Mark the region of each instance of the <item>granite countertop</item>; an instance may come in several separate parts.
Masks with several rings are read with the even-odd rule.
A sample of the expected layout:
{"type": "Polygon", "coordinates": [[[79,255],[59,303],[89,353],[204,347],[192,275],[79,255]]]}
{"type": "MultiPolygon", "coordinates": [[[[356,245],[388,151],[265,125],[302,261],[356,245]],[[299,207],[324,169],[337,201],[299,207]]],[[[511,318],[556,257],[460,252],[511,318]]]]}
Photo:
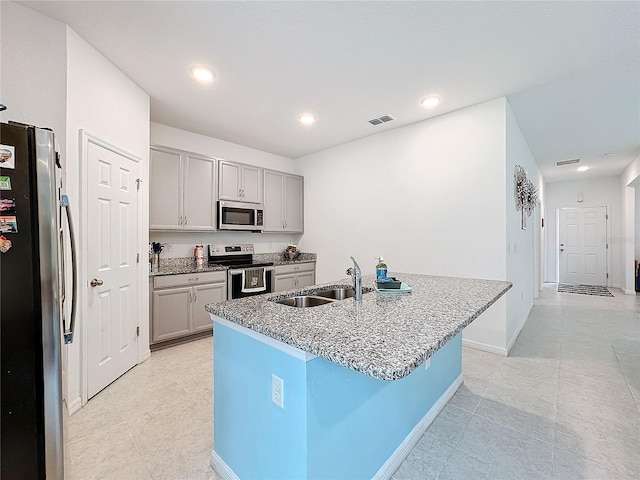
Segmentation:
{"type": "Polygon", "coordinates": [[[167,275],[186,274],[202,272],[221,271],[225,271],[229,268],[219,265],[212,265],[204,264],[203,268],[196,268],[195,261],[192,260],[189,264],[166,263],[166,264],[161,263],[157,272],[149,272],[150,277],[167,275]]]}
{"type": "MultiPolygon", "coordinates": [[[[397,273],[392,274],[413,287],[413,292],[405,294],[383,294],[375,291],[363,294],[362,302],[356,302],[351,298],[311,308],[297,308],[279,304],[271,301],[302,293],[312,294],[321,289],[333,286],[351,286],[351,278],[306,288],[244,298],[205,306],[208,312],[317,356],[378,379],[395,381],[408,375],[490,306],[512,286],[511,282],[397,273]]],[[[363,276],[363,287],[373,287],[374,275],[363,276]]]]}
{"type": "MultiPolygon", "coordinates": [[[[214,264],[210,265],[205,262],[203,268],[196,268],[195,258],[191,257],[180,257],[176,258],[161,258],[160,265],[157,272],[149,272],[150,277],[166,275],[185,274],[201,272],[220,271],[224,271],[228,269],[226,266],[214,264]]],[[[271,262],[275,265],[285,265],[310,262],[316,262],[317,255],[312,253],[301,253],[299,257],[294,260],[284,260],[282,253],[264,253],[262,254],[254,254],[253,259],[254,263],[258,263],[271,262]]]]}

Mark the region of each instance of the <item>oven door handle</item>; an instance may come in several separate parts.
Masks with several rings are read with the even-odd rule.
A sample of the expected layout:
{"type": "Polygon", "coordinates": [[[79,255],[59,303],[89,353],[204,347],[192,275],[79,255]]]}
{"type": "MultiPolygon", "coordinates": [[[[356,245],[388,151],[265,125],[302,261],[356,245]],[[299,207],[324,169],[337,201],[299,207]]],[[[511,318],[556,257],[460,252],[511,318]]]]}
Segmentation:
{"type": "MultiPolygon", "coordinates": [[[[228,269],[228,274],[232,276],[242,274],[243,270],[244,271],[248,269],[228,269]]],[[[265,272],[270,272],[275,270],[275,267],[254,267],[257,268],[264,268],[265,272]]]]}

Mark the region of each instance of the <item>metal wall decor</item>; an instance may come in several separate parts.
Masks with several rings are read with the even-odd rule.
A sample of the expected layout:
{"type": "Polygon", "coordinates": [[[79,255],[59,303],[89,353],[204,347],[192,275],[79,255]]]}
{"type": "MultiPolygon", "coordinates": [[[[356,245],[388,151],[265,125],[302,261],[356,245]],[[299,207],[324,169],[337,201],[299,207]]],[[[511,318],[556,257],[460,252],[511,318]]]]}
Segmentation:
{"type": "Polygon", "coordinates": [[[531,215],[539,202],[537,187],[528,179],[526,170],[521,165],[515,165],[514,180],[514,187],[516,210],[521,212],[521,228],[526,231],[526,217],[531,215]]]}

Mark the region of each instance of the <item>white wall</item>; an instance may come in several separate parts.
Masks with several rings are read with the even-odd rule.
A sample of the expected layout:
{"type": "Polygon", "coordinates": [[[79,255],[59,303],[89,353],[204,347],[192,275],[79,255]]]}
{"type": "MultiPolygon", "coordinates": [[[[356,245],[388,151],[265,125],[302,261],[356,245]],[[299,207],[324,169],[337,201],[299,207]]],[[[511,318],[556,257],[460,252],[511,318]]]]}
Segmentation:
{"type": "Polygon", "coordinates": [[[0,22],[0,101],[8,107],[0,116],[1,121],[13,120],[37,126],[51,128],[55,133],[59,146],[61,157],[64,161],[66,150],[65,140],[66,68],[66,32],[64,24],[13,2],[1,1],[0,6],[1,17],[0,22]]]}
{"type": "Polygon", "coordinates": [[[538,277],[540,225],[542,206],[538,206],[530,217],[526,217],[526,230],[521,229],[521,214],[515,207],[514,177],[515,165],[519,165],[527,171],[528,178],[537,186],[541,200],[544,196],[542,177],[532,154],[524,138],[509,104],[507,102],[506,116],[506,197],[507,279],[513,283],[513,287],[506,295],[506,338],[507,350],[513,345],[529,314],[538,291],[538,277]]]}
{"type": "Polygon", "coordinates": [[[229,142],[215,138],[209,137],[168,126],[152,122],[150,132],[151,144],[166,146],[224,159],[230,161],[238,162],[291,173],[294,173],[294,163],[291,159],[229,142]]]}
{"type": "Polygon", "coordinates": [[[297,159],[298,173],[305,175],[305,215],[306,231],[301,243],[304,250],[316,252],[324,258],[317,271],[319,282],[343,277],[352,255],[358,260],[365,274],[375,272],[375,256],[384,255],[391,272],[405,272],[504,279],[506,270],[505,249],[504,173],[505,167],[504,98],[404,127],[391,130],[297,159]]]}
{"type": "MultiPolygon", "coordinates": [[[[151,144],[166,146],[227,160],[291,173],[295,173],[294,163],[291,159],[210,137],[151,122],[151,144]]],[[[161,256],[166,258],[192,256],[194,245],[205,244],[253,243],[257,253],[262,253],[282,251],[290,243],[298,243],[301,235],[293,235],[273,233],[255,234],[248,232],[216,232],[212,233],[172,232],[150,232],[150,240],[166,244],[161,256]]]]}
{"type": "Polygon", "coordinates": [[[632,241],[634,244],[634,259],[640,260],[640,199],[640,195],[637,194],[637,187],[634,188],[635,208],[635,217],[634,230],[633,228],[635,238],[631,239],[628,239],[628,241],[632,241]]]}
{"type": "Polygon", "coordinates": [[[625,240],[621,255],[623,286],[625,293],[631,294],[635,294],[635,278],[634,259],[640,260],[640,255],[636,254],[640,240],[640,226],[636,225],[634,221],[635,217],[640,217],[640,207],[636,208],[636,202],[640,195],[637,188],[640,188],[640,155],[627,167],[621,176],[620,181],[620,186],[623,203],[623,223],[622,230],[625,240]]]}
{"type": "Polygon", "coordinates": [[[607,226],[609,247],[608,256],[609,286],[620,287],[623,281],[623,275],[621,267],[623,244],[622,230],[623,226],[623,217],[622,202],[619,177],[602,177],[590,179],[551,183],[547,183],[545,187],[545,204],[547,215],[545,222],[546,264],[546,282],[557,282],[557,210],[562,207],[581,207],[604,206],[608,207],[609,220],[607,226]],[[579,203],[577,199],[579,193],[583,193],[584,201],[579,203]]]}
{"type": "MultiPolygon", "coordinates": [[[[81,233],[86,219],[81,218],[78,207],[81,194],[80,189],[81,181],[86,182],[87,167],[81,163],[79,148],[79,135],[81,129],[102,140],[141,159],[140,168],[143,188],[141,193],[142,213],[140,224],[139,252],[146,253],[148,241],[148,187],[149,127],[149,96],[111,63],[67,26],[67,146],[67,189],[76,219],[81,219],[77,229],[81,233]]],[[[68,349],[69,363],[67,400],[72,411],[77,407],[81,393],[80,349],[85,347],[82,343],[83,332],[87,319],[81,314],[87,311],[81,308],[77,341],[68,349]]],[[[140,285],[140,300],[142,304],[138,357],[139,362],[149,355],[148,337],[149,313],[148,290],[146,280],[148,271],[142,262],[139,268],[142,281],[140,285]]],[[[79,285],[88,285],[86,263],[79,270],[79,285]]],[[[86,305],[86,289],[80,288],[79,306],[86,305]]],[[[80,252],[80,259],[92,254],[90,244],[86,250],[80,252]]],[[[80,245],[86,240],[81,236],[79,240],[80,245]]]]}
{"type": "MultiPolygon", "coordinates": [[[[375,256],[383,255],[391,273],[403,272],[506,280],[507,276],[506,253],[506,228],[505,99],[502,98],[408,126],[391,130],[297,159],[297,172],[305,176],[305,234],[301,241],[301,249],[318,253],[317,280],[321,282],[344,278],[352,254],[367,275],[375,271],[375,256]]],[[[505,301],[501,299],[476,321],[465,330],[465,339],[505,352],[505,301]]]]}

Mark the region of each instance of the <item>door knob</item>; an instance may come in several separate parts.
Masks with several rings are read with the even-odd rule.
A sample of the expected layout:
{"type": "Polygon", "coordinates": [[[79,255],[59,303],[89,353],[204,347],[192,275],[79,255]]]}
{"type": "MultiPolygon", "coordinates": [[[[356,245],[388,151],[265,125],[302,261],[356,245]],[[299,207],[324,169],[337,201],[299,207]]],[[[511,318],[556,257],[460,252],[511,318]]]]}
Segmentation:
{"type": "Polygon", "coordinates": [[[101,286],[103,285],[103,281],[99,279],[95,279],[95,278],[90,281],[90,285],[93,287],[101,286]]]}
{"type": "Polygon", "coordinates": [[[561,248],[560,251],[561,252],[563,252],[565,250],[561,248]]]}

